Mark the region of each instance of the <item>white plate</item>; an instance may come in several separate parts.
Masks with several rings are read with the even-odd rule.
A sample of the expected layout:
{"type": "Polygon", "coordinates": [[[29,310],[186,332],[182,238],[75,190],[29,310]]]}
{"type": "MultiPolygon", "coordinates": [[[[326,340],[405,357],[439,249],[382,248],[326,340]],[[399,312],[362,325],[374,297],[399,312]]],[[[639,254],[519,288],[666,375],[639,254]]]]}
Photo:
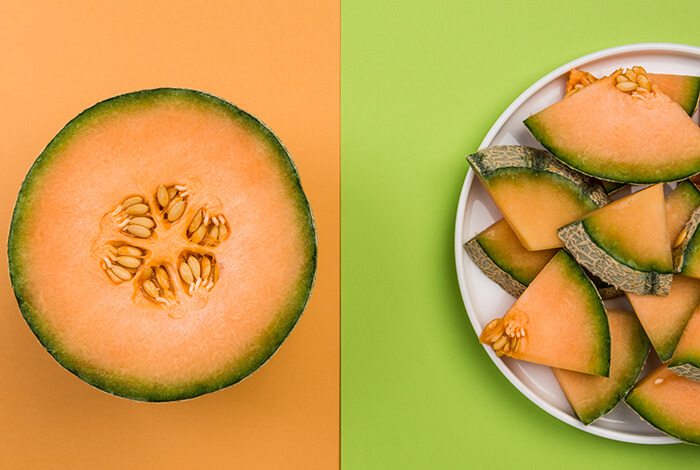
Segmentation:
{"type": "MultiPolygon", "coordinates": [[[[492,127],[480,146],[519,144],[542,148],[524,126],[523,120],[562,98],[569,70],[573,68],[581,68],[598,76],[608,75],[618,68],[640,65],[646,68],[649,72],[700,75],[700,48],[684,45],[657,43],[648,43],[622,46],[604,50],[577,59],[553,71],[532,85],[509,106],[492,127]]],[[[679,442],[661,433],[639,419],[637,415],[623,403],[605,416],[586,427],[575,418],[552,373],[550,368],[508,358],[498,358],[491,347],[487,347],[486,351],[498,368],[513,385],[539,407],[567,424],[595,435],[626,442],[645,444],[668,444],[679,442]]],[[[474,184],[474,172],[469,168],[460,196],[456,219],[455,242],[456,268],[463,301],[474,329],[478,336],[489,321],[504,314],[514,299],[486,277],[470,260],[463,247],[464,243],[502,216],[478,181],[474,184]]],[[[609,306],[631,309],[622,298],[609,306]]],[[[647,370],[654,365],[648,363],[647,370]]]]}

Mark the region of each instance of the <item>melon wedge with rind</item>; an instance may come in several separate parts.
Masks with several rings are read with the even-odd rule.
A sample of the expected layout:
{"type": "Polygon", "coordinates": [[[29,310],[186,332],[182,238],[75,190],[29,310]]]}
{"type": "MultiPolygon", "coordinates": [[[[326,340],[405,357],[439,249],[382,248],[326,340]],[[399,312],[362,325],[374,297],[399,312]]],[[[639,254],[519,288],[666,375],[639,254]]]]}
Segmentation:
{"type": "Polygon", "coordinates": [[[549,152],[524,146],[513,145],[488,147],[466,157],[489,194],[525,248],[532,251],[562,247],[561,241],[557,238],[556,229],[608,203],[610,199],[599,183],[571,169],[554,158],[549,152]]]}
{"type": "Polygon", "coordinates": [[[700,381],[700,304],[696,308],[690,320],[685,328],[676,348],[673,355],[668,363],[668,367],[677,374],[688,378],[695,381],[700,381]]]}
{"type": "Polygon", "coordinates": [[[559,229],[558,233],[565,246],[573,255],[579,263],[597,277],[621,290],[641,295],[667,295],[672,281],[672,265],[666,218],[663,186],[658,184],[623,198],[595,211],[583,218],[559,229]]]}
{"type": "Polygon", "coordinates": [[[700,233],[698,233],[698,227],[700,224],[700,206],[691,215],[689,220],[684,226],[674,243],[673,254],[673,266],[676,273],[695,278],[700,279],[700,233]]]}
{"type": "Polygon", "coordinates": [[[609,412],[622,400],[633,386],[639,376],[644,365],[650,349],[650,344],[639,322],[632,312],[607,309],[611,338],[611,356],[610,377],[599,377],[572,371],[554,368],[553,372],[565,396],[577,418],[587,425],[609,412]]]}
{"type": "Polygon", "coordinates": [[[485,327],[480,336],[480,342],[493,347],[497,355],[506,355],[513,358],[554,367],[607,377],[610,369],[610,333],[608,320],[601,297],[593,284],[573,258],[564,250],[560,250],[543,269],[501,319],[494,319],[485,327]]]}
{"type": "Polygon", "coordinates": [[[647,375],[636,384],[625,399],[626,403],[643,419],[654,427],[670,436],[690,444],[700,444],[700,383],[691,380],[678,375],[663,365],[647,375]]]}
{"type": "Polygon", "coordinates": [[[501,219],[465,243],[465,249],[474,263],[478,266],[485,275],[498,284],[507,292],[514,297],[520,296],[525,289],[552,257],[556,254],[557,250],[529,251],[522,246],[517,237],[505,220],[501,219]]]}
{"type": "Polygon", "coordinates": [[[618,89],[613,75],[601,79],[529,117],[524,122],[534,137],[564,163],[587,175],[604,180],[641,184],[678,181],[700,172],[700,129],[681,107],[653,85],[652,90],[644,100],[618,89]]]}

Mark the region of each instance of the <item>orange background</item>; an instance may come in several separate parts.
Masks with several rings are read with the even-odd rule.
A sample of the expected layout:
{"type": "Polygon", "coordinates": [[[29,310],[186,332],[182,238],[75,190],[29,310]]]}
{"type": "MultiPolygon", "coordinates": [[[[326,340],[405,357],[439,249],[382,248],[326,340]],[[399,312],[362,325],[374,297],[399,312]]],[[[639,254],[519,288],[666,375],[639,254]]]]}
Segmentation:
{"type": "Polygon", "coordinates": [[[59,129],[81,110],[105,98],[125,92],[163,86],[189,87],[213,93],[256,115],[276,132],[296,161],[319,228],[319,266],[316,286],[306,313],[277,354],[254,375],[234,387],[185,402],[162,404],[137,403],[105,394],[89,386],[59,366],[39,344],[22,318],[10,288],[5,250],[1,254],[0,306],[0,468],[214,468],[327,469],[338,468],[339,448],[339,1],[301,1],[257,1],[161,2],[123,1],[17,2],[0,4],[0,143],[0,225],[5,241],[16,193],[33,160],[59,129]]]}

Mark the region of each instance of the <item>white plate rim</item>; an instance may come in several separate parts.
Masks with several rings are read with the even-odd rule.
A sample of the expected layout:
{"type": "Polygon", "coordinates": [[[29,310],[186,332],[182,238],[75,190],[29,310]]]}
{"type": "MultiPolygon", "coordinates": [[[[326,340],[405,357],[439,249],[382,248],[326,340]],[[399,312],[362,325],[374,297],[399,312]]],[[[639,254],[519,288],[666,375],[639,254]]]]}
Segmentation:
{"type": "MultiPolygon", "coordinates": [[[[695,56],[700,59],[700,47],[671,43],[638,43],[608,48],[582,56],[557,68],[540,79],[528,88],[509,105],[492,126],[481,143],[479,149],[490,146],[494,139],[505,123],[531,96],[555,79],[572,69],[600,59],[631,53],[658,52],[680,53],[695,56]]],[[[485,351],[504,376],[524,395],[537,406],[556,418],[576,428],[591,434],[618,441],[641,444],[672,444],[681,442],[669,436],[651,436],[633,435],[626,432],[600,428],[593,425],[586,426],[575,418],[561,411],[537,395],[511,371],[492,349],[484,346],[485,351]]],[[[459,198],[455,229],[455,258],[458,281],[463,302],[471,324],[478,336],[484,328],[477,317],[468,293],[463,252],[464,234],[463,230],[466,207],[469,194],[474,178],[474,171],[469,167],[459,198]]]]}

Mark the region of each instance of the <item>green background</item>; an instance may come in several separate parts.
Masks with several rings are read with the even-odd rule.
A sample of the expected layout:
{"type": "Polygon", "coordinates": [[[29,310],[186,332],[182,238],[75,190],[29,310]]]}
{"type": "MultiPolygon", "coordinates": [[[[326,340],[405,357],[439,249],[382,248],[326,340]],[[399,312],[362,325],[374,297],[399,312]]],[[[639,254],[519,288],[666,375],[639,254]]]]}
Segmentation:
{"type": "Polygon", "coordinates": [[[697,466],[700,449],[686,445],[646,446],[616,442],[584,433],[551,417],[518,392],[492,364],[470,326],[459,293],[454,264],[453,237],[457,201],[467,168],[463,155],[475,151],[493,122],[519,94],[541,77],[570,60],[604,48],[639,42],[674,42],[700,46],[700,2],[692,0],[674,2],[630,1],[581,2],[547,1],[435,1],[425,2],[350,0],[342,2],[341,29],[341,280],[342,298],[341,444],[343,469],[503,468],[616,468],[625,463],[640,468],[665,468],[668,463],[687,468],[697,466]]]}

